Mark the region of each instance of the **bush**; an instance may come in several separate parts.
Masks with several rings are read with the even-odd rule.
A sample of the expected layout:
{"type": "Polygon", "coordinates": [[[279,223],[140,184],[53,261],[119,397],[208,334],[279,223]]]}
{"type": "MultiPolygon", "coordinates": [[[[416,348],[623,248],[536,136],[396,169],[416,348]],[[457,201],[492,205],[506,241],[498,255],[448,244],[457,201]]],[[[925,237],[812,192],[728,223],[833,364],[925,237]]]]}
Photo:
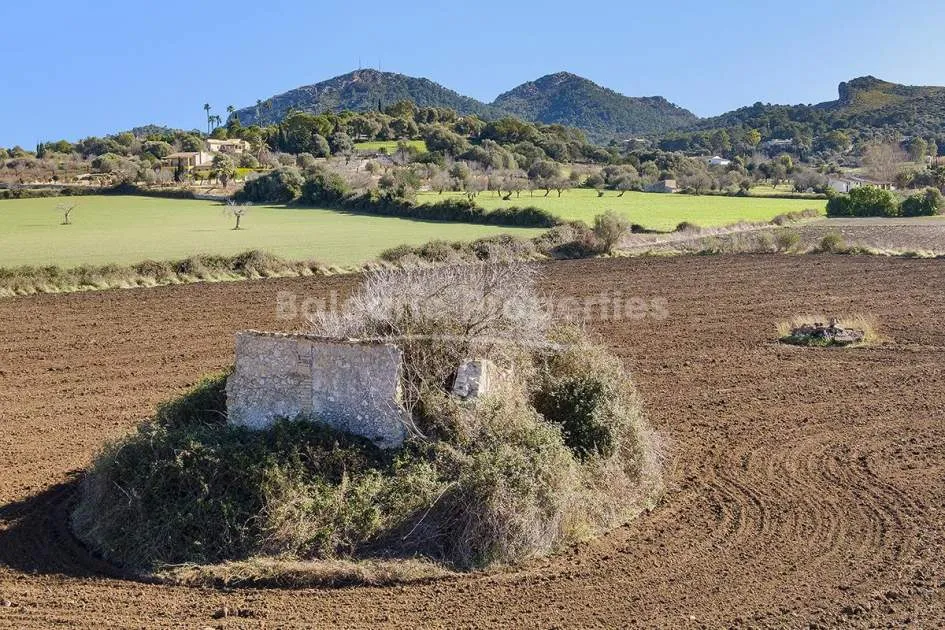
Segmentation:
{"type": "Polygon", "coordinates": [[[636,391],[623,371],[619,360],[602,348],[594,345],[576,331],[566,330],[561,335],[569,343],[564,351],[546,354],[541,364],[539,382],[533,398],[536,409],[547,419],[560,427],[564,443],[580,461],[600,461],[618,457],[626,466],[625,470],[635,478],[641,475],[645,457],[639,448],[646,440],[638,433],[643,427],[636,391]]]}
{"type": "Polygon", "coordinates": [[[509,262],[526,260],[534,257],[539,253],[533,240],[520,239],[509,235],[500,234],[496,236],[479,239],[470,243],[458,242],[432,241],[419,246],[402,245],[386,250],[380,254],[379,259],[388,262],[404,264],[420,261],[433,263],[447,261],[459,263],[492,262],[509,262]]]}
{"type": "Polygon", "coordinates": [[[265,203],[288,203],[300,196],[305,181],[296,167],[280,167],[255,179],[246,182],[243,189],[234,196],[239,202],[265,203]]]}
{"type": "Polygon", "coordinates": [[[893,217],[899,215],[899,200],[892,192],[873,186],[861,186],[851,190],[848,194],[833,195],[827,202],[827,216],[836,217],[846,216],[863,217],[877,216],[884,217],[893,217]]]}
{"type": "Polygon", "coordinates": [[[788,229],[783,229],[775,232],[774,238],[776,247],[778,251],[786,252],[794,250],[800,242],[800,236],[796,231],[788,229]]]}
{"type": "Polygon", "coordinates": [[[802,211],[793,211],[776,215],[770,222],[775,225],[781,226],[807,218],[816,218],[820,216],[820,211],[809,208],[802,211]]]}
{"type": "Polygon", "coordinates": [[[347,183],[341,175],[317,167],[311,173],[303,185],[301,196],[301,201],[307,204],[334,206],[343,201],[350,193],[350,189],[347,183]]]}
{"type": "Polygon", "coordinates": [[[415,255],[415,249],[412,245],[403,244],[380,252],[379,259],[386,262],[399,263],[410,257],[415,255]]]}
{"type": "Polygon", "coordinates": [[[243,153],[239,155],[238,166],[242,169],[256,169],[260,167],[259,161],[256,157],[249,153],[243,153]]]}
{"type": "Polygon", "coordinates": [[[373,192],[346,198],[340,205],[344,210],[374,215],[399,217],[433,221],[448,221],[492,225],[501,225],[531,227],[552,227],[559,224],[560,220],[548,211],[535,207],[520,208],[516,207],[500,208],[490,211],[477,206],[473,200],[458,198],[450,198],[427,204],[418,204],[393,194],[373,192]]]}
{"type": "Polygon", "coordinates": [[[689,221],[682,221],[675,227],[674,232],[698,232],[702,229],[699,225],[689,221]]]}
{"type": "Polygon", "coordinates": [[[155,422],[166,429],[200,426],[223,426],[226,421],[226,409],[225,386],[230,369],[204,377],[182,396],[159,405],[155,415],[155,422]]]}
{"type": "Polygon", "coordinates": [[[901,212],[902,216],[910,217],[923,216],[933,216],[938,214],[943,204],[943,197],[939,190],[935,188],[930,187],[921,192],[916,193],[904,200],[901,205],[901,212]]]}
{"type": "Polygon", "coordinates": [[[844,194],[830,195],[826,208],[828,217],[846,217],[854,215],[852,199],[848,195],[844,194]]]}
{"type": "Polygon", "coordinates": [[[584,224],[579,222],[564,226],[559,230],[552,230],[536,239],[537,244],[540,250],[550,257],[556,259],[579,259],[593,257],[605,253],[606,249],[595,233],[584,224]]]}
{"type": "Polygon", "coordinates": [[[602,214],[596,215],[594,219],[593,232],[602,246],[606,253],[611,253],[621,240],[630,230],[630,222],[624,217],[611,210],[609,210],[602,214]]]}
{"type": "Polygon", "coordinates": [[[209,427],[196,421],[171,427],[155,423],[144,425],[137,433],[107,448],[83,483],[82,496],[74,515],[74,528],[87,543],[113,561],[132,568],[147,569],[184,562],[212,563],[273,549],[304,556],[330,556],[354,551],[359,541],[370,540],[385,524],[380,514],[395,522],[419,508],[418,501],[431,501],[422,491],[428,470],[406,469],[369,442],[310,422],[281,421],[265,432],[225,426],[209,427]]]}
{"type": "Polygon", "coordinates": [[[817,251],[828,253],[846,253],[849,249],[842,235],[836,232],[832,232],[823,236],[817,249],[817,251]]]}

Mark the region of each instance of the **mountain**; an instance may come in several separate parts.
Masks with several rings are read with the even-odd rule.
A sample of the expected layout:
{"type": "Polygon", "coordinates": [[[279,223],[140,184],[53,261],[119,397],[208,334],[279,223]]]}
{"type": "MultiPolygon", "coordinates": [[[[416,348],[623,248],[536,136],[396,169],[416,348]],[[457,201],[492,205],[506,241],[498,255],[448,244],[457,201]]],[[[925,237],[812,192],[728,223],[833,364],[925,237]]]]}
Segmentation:
{"type": "MultiPolygon", "coordinates": [[[[501,95],[490,105],[463,95],[427,79],[373,70],[358,70],[312,85],[303,86],[269,98],[260,106],[251,106],[236,112],[243,125],[278,122],[292,109],[318,113],[345,110],[363,111],[388,106],[400,100],[410,100],[421,106],[449,107],[463,114],[474,114],[488,120],[510,115],[534,122],[572,126],[584,131],[590,139],[599,143],[636,136],[658,136],[664,149],[723,151],[706,145],[705,133],[723,129],[730,131],[733,140],[750,128],[760,130],[763,139],[794,138],[814,146],[830,132],[841,131],[852,141],[872,137],[886,131],[902,135],[941,139],[945,147],[945,87],[900,85],[865,75],[839,84],[837,100],[811,105],[777,105],[758,103],[703,120],[659,96],[630,98],[568,72],[559,72],[523,84],[501,95]]],[[[835,137],[824,142],[831,146],[842,146],[843,142],[835,137]]]]}
{"type": "Polygon", "coordinates": [[[873,137],[887,131],[906,136],[939,137],[945,134],[945,87],[931,86],[908,86],[885,81],[872,76],[864,76],[840,83],[838,87],[838,99],[813,105],[775,105],[758,103],[714,117],[700,120],[683,131],[706,131],[720,129],[751,128],[760,130],[764,139],[777,138],[807,137],[815,139],[832,131],[843,131],[853,139],[873,137]]]}
{"type": "Polygon", "coordinates": [[[292,109],[316,113],[345,110],[364,111],[387,106],[401,100],[410,100],[421,106],[449,107],[463,114],[475,114],[485,119],[494,119],[506,115],[512,115],[534,122],[574,126],[584,131],[590,139],[603,142],[611,139],[646,134],[657,134],[697,121],[693,114],[674,105],[662,97],[627,97],[573,74],[560,72],[521,85],[499,96],[493,104],[487,104],[465,96],[427,79],[373,70],[359,70],[315,84],[300,87],[272,97],[259,105],[244,108],[236,112],[242,125],[277,123],[292,109]]]}
{"type": "Polygon", "coordinates": [[[818,106],[859,114],[883,110],[887,111],[901,109],[901,105],[926,105],[932,103],[940,103],[945,96],[945,88],[933,86],[910,86],[897,84],[878,79],[872,76],[864,76],[845,82],[841,82],[838,87],[839,99],[818,106]]]}
{"type": "Polygon", "coordinates": [[[600,141],[642,135],[657,134],[692,124],[698,120],[694,114],[673,104],[661,96],[645,97],[627,97],[584,78],[567,72],[559,72],[523,84],[499,96],[492,105],[504,112],[530,121],[571,126],[584,130],[590,139],[600,141]]]}
{"type": "Polygon", "coordinates": [[[256,106],[247,107],[236,112],[242,125],[258,124],[269,124],[280,121],[292,109],[316,113],[346,110],[363,111],[377,108],[379,103],[385,107],[402,100],[410,100],[422,107],[446,107],[454,109],[462,114],[474,114],[489,118],[497,114],[491,107],[475,99],[461,95],[425,78],[417,78],[395,73],[368,69],[354,71],[319,83],[303,86],[272,97],[259,107],[258,118],[256,106]]]}

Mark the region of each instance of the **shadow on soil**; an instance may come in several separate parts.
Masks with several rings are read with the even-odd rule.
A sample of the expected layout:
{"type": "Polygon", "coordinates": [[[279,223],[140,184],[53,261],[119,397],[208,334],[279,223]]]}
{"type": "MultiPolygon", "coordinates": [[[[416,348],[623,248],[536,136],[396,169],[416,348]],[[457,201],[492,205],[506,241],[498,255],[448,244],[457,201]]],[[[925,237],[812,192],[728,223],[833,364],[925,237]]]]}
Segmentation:
{"type": "Polygon", "coordinates": [[[128,578],[119,569],[89,553],[72,534],[69,528],[69,514],[76,498],[81,477],[80,473],[72,473],[66,481],[49,487],[38,494],[0,506],[0,565],[24,573],[59,575],[84,578],[99,577],[128,578]]]}

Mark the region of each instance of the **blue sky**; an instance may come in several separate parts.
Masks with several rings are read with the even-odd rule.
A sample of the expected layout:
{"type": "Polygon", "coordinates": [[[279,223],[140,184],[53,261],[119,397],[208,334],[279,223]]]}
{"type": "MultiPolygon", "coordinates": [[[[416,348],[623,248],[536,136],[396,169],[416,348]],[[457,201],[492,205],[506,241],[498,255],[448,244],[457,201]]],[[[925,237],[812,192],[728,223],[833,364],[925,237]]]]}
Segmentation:
{"type": "Polygon", "coordinates": [[[703,117],[755,102],[802,103],[832,100],[840,81],[867,74],[901,83],[945,85],[945,47],[940,44],[945,4],[939,0],[884,2],[873,0],[845,1],[646,2],[580,3],[572,1],[419,3],[360,0],[355,2],[163,0],[151,3],[108,0],[50,0],[42,3],[2,1],[0,5],[0,59],[0,146],[33,146],[39,140],[103,135],[149,122],[191,129],[204,125],[203,102],[210,102],[224,117],[226,105],[245,106],[273,94],[350,71],[359,65],[427,77],[465,94],[487,101],[524,81],[561,70],[571,71],[630,96],[661,95],[703,117]]]}

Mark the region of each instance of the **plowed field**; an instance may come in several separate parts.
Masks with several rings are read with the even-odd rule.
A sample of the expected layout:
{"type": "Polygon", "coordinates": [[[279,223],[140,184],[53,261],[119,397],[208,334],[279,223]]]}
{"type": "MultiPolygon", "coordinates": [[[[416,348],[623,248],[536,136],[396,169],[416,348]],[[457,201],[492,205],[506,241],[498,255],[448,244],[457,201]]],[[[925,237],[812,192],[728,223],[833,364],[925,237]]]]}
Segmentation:
{"type": "Polygon", "coordinates": [[[0,300],[0,626],[17,627],[374,627],[700,627],[759,626],[792,627],[943,626],[945,617],[945,261],[839,256],[741,256],[561,262],[546,265],[546,288],[556,297],[665,298],[669,317],[594,321],[592,327],[625,359],[644,397],[649,419],[669,442],[668,493],[658,508],[603,538],[513,571],[401,587],[322,590],[214,590],[149,584],[120,579],[74,544],[64,523],[77,475],[104,441],[127,432],[159,402],[231,360],[234,331],[247,328],[293,328],[276,320],[276,292],[290,290],[309,297],[351,289],[356,277],[224,283],[0,300]],[[841,350],[786,347],[773,342],[775,321],[806,312],[873,314],[889,341],[880,347],[841,350]],[[245,616],[215,619],[224,606],[245,616]]]}

